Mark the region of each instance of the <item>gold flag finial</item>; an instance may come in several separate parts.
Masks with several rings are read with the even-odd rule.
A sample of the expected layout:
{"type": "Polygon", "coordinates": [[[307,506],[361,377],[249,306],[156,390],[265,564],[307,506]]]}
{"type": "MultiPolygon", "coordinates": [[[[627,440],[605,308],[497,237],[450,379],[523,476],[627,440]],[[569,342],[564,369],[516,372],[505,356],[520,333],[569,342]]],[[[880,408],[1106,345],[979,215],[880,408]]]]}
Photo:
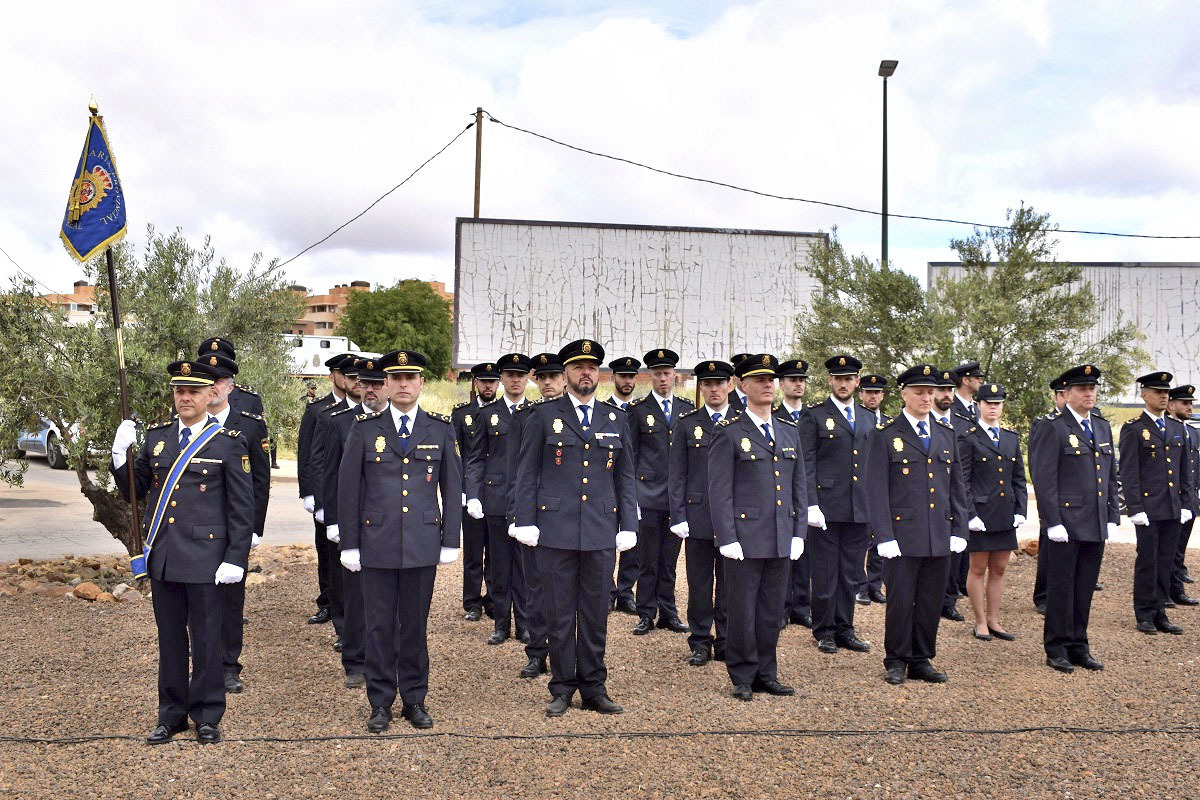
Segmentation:
{"type": "Polygon", "coordinates": [[[89,102],[88,106],[90,113],[94,116],[99,116],[99,110],[97,102],[93,94],[89,102]]]}

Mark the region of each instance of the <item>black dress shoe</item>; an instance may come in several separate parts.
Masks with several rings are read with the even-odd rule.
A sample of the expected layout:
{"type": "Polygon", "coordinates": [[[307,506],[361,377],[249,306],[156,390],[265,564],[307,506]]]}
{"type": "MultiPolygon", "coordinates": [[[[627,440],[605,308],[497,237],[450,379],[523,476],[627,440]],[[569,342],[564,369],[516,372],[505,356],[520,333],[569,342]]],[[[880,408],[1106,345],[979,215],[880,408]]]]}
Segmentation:
{"type": "Polygon", "coordinates": [[[1104,587],[1103,583],[1097,581],[1094,585],[1094,591],[1102,591],[1104,587]]]}
{"type": "Polygon", "coordinates": [[[686,662],[691,666],[697,667],[706,665],[711,660],[709,648],[696,648],[692,650],[691,655],[686,662]]]}
{"type": "Polygon", "coordinates": [[[654,624],[651,618],[642,617],[632,631],[634,635],[640,636],[649,634],[653,630],[654,624]]]}
{"type": "Polygon", "coordinates": [[[532,641],[531,633],[527,630],[522,628],[517,628],[515,638],[523,644],[530,644],[532,641]]]}
{"type": "Polygon", "coordinates": [[[224,688],[227,693],[240,693],[244,690],[244,685],[237,674],[231,673],[227,673],[224,677],[224,688]]]}
{"type": "Polygon", "coordinates": [[[153,745],[162,744],[171,741],[173,736],[186,731],[188,727],[187,720],[174,726],[168,726],[160,725],[156,726],[146,738],[146,742],[153,745]]]}
{"type": "Polygon", "coordinates": [[[906,682],[905,672],[904,668],[900,666],[888,668],[884,677],[885,682],[891,685],[900,685],[906,682]]]}
{"type": "Polygon", "coordinates": [[[796,624],[811,629],[813,624],[811,614],[805,613],[794,613],[790,615],[790,620],[792,624],[796,624]]]}
{"type": "Polygon", "coordinates": [[[486,641],[488,645],[499,645],[506,641],[509,637],[509,631],[501,628],[496,628],[488,638],[486,641]]]}
{"type": "Polygon", "coordinates": [[[1138,621],[1135,628],[1140,632],[1149,635],[1157,635],[1158,630],[1154,623],[1148,620],[1138,621]]]}
{"type": "Polygon", "coordinates": [[[1014,641],[1016,636],[1006,631],[1002,631],[989,628],[989,633],[994,637],[1003,641],[1014,641]]]}
{"type": "Polygon", "coordinates": [[[871,603],[871,599],[866,592],[857,592],[855,598],[856,603],[863,605],[868,605],[871,603]]]}
{"type": "Polygon", "coordinates": [[[197,741],[202,744],[215,743],[220,741],[221,735],[217,726],[211,723],[201,723],[197,728],[197,741]]]}
{"type": "Polygon", "coordinates": [[[331,621],[331,616],[329,610],[324,607],[308,618],[307,624],[323,624],[331,621]]]}
{"type": "Polygon", "coordinates": [[[563,695],[556,695],[547,706],[545,712],[547,717],[560,717],[564,715],[570,706],[570,700],[569,696],[563,695]]]}
{"type": "Polygon", "coordinates": [[[868,591],[868,596],[873,603],[882,604],[886,604],[886,596],[881,590],[873,589],[868,591]]]}
{"type": "Polygon", "coordinates": [[[941,616],[947,620],[959,622],[964,621],[964,616],[958,611],[956,607],[942,608],[941,616]]]}
{"type": "Polygon", "coordinates": [[[870,648],[870,644],[857,638],[857,636],[851,634],[836,639],[835,642],[837,647],[857,652],[869,652],[870,648]]]}
{"type": "Polygon", "coordinates": [[[670,630],[677,633],[688,632],[689,628],[676,617],[666,617],[660,616],[656,624],[657,628],[670,630]]]}
{"type": "Polygon", "coordinates": [[[243,626],[249,623],[249,619],[247,617],[243,616],[241,621],[242,621],[243,626]]]}
{"type": "Polygon", "coordinates": [[[1104,665],[1089,654],[1076,658],[1072,658],[1070,663],[1091,671],[1100,671],[1104,669],[1104,665]]]}
{"type": "Polygon", "coordinates": [[[930,664],[923,664],[921,665],[910,665],[908,669],[908,677],[912,679],[919,680],[929,683],[943,683],[948,681],[948,677],[946,673],[937,670],[930,664]]]}
{"type": "Polygon", "coordinates": [[[736,699],[743,701],[751,701],[753,698],[753,692],[751,686],[748,684],[737,684],[733,689],[731,694],[736,699]]]}
{"type": "Polygon", "coordinates": [[[1044,616],[1046,615],[1046,606],[1045,602],[1040,604],[1035,604],[1035,609],[1038,614],[1044,616]]]}
{"type": "Polygon", "coordinates": [[[344,645],[343,639],[339,635],[332,646],[332,649],[336,652],[342,652],[344,645]]]}
{"type": "Polygon", "coordinates": [[[1185,632],[1183,628],[1170,622],[1169,620],[1164,617],[1159,620],[1155,621],[1154,625],[1158,631],[1174,635],[1181,635],[1185,632]]]}
{"type": "Polygon", "coordinates": [[[1067,674],[1073,673],[1074,667],[1066,658],[1060,657],[1047,657],[1046,664],[1057,671],[1067,674]]]}
{"type": "Polygon", "coordinates": [[[623,713],[623,708],[611,700],[607,695],[602,694],[589,698],[583,699],[581,705],[584,710],[588,710],[603,714],[618,714],[623,713]]]}
{"type": "Polygon", "coordinates": [[[1183,583],[1187,584],[1191,584],[1195,583],[1195,579],[1185,570],[1180,579],[1183,583]]]}
{"type": "Polygon", "coordinates": [[[526,665],[520,670],[518,674],[520,678],[526,678],[531,679],[547,672],[547,663],[545,658],[529,658],[526,665]]]}
{"type": "Polygon", "coordinates": [[[412,727],[418,729],[429,729],[433,727],[433,721],[422,703],[415,704],[404,704],[402,711],[402,716],[409,721],[412,727]]]}
{"type": "Polygon", "coordinates": [[[775,680],[767,680],[752,682],[751,689],[755,692],[766,693],[775,696],[791,696],[795,694],[794,688],[783,684],[775,680]]]}
{"type": "Polygon", "coordinates": [[[365,685],[365,676],[361,673],[347,673],[344,683],[345,687],[349,689],[359,688],[365,685]]]}
{"type": "Polygon", "coordinates": [[[1175,602],[1172,598],[1164,601],[1163,606],[1165,608],[1175,608],[1177,607],[1175,602]]]}
{"type": "Polygon", "coordinates": [[[477,607],[469,608],[464,615],[464,620],[473,622],[481,620],[483,612],[481,608],[477,607]]]}
{"type": "Polygon", "coordinates": [[[631,599],[618,599],[615,604],[614,608],[616,611],[632,615],[637,615],[638,613],[635,602],[631,599]]]}
{"type": "Polygon", "coordinates": [[[837,645],[833,639],[829,638],[818,640],[817,647],[820,652],[828,654],[833,654],[837,652],[837,645]]]}
{"type": "Polygon", "coordinates": [[[1193,606],[1200,605],[1200,601],[1185,594],[1178,594],[1173,597],[1173,601],[1180,606],[1193,606]]]}
{"type": "Polygon", "coordinates": [[[374,707],[367,724],[368,731],[374,733],[379,733],[385,730],[389,727],[392,717],[391,709],[386,707],[374,707]]]}

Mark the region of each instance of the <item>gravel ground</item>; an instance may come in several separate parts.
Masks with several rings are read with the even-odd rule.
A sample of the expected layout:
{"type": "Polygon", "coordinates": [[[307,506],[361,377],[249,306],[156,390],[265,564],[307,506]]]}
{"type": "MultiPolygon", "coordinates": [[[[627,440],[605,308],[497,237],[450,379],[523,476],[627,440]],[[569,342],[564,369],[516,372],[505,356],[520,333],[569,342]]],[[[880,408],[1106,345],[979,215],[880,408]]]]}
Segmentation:
{"type": "Polygon", "coordinates": [[[1103,673],[1063,676],[1043,666],[1040,620],[1029,601],[1034,559],[1017,556],[1010,567],[1004,620],[1017,642],[975,642],[966,623],[942,623],[936,664],[950,673],[949,684],[886,686],[881,679],[883,606],[859,607],[859,634],[874,644],[871,654],[821,655],[807,630],[791,625],[780,639],[780,676],[798,689],[797,697],[734,701],[723,664],[688,668],[685,635],[660,631],[634,638],[632,616],[610,616],[608,655],[610,695],[627,709],[623,716],[604,717],[574,708],[561,720],[545,719],[546,680],[522,681],[514,676],[525,660],[519,645],[485,646],[488,622],[465,623],[459,610],[460,567],[442,568],[431,618],[431,732],[414,732],[398,715],[387,738],[364,733],[368,709],[363,691],[343,689],[330,626],[306,626],[316,580],[309,551],[263,548],[255,553],[270,580],[248,590],[244,694],[230,696],[222,744],[200,748],[189,731],[170,745],[152,748],[140,742],[155,720],[155,634],[150,603],[97,604],[23,594],[0,598],[0,737],[55,738],[107,734],[137,739],[50,744],[0,741],[0,797],[121,796],[288,798],[350,796],[482,797],[1044,797],[1191,797],[1200,789],[1193,767],[1200,755],[1200,729],[1116,734],[1072,732],[972,733],[968,730],[1052,726],[1111,729],[1195,727],[1200,709],[1195,688],[1200,610],[1178,609],[1172,617],[1187,628],[1187,635],[1146,637],[1134,631],[1130,600],[1133,549],[1121,544],[1108,548],[1090,630],[1094,653],[1108,666],[1103,673]],[[325,736],[362,738],[309,742],[271,742],[239,740],[325,736]]]}

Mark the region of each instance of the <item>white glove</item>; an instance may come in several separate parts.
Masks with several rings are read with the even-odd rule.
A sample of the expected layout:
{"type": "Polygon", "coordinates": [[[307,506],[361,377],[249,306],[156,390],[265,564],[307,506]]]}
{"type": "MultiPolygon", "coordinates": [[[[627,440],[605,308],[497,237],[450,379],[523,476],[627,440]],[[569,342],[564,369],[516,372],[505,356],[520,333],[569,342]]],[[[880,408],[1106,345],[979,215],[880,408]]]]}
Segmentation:
{"type": "Polygon", "coordinates": [[[305,511],[311,514],[315,512],[315,498],[313,495],[309,495],[302,498],[302,503],[305,511]]]}
{"type": "Polygon", "coordinates": [[[256,548],[261,544],[262,538],[258,533],[252,533],[252,537],[251,548],[252,550],[256,548]]]}
{"type": "Polygon", "coordinates": [[[343,567],[348,570],[354,572],[358,572],[361,570],[360,551],[358,548],[344,550],[340,554],[340,561],[343,567]]]}
{"type": "Polygon", "coordinates": [[[798,537],[794,537],[791,539],[790,552],[790,560],[796,561],[803,555],[805,542],[804,540],[798,537]]]}
{"type": "Polygon", "coordinates": [[[631,531],[619,531],[616,536],[615,543],[617,552],[624,552],[636,546],[637,540],[637,536],[635,532],[631,531]]]}
{"type": "Polygon", "coordinates": [[[1142,511],[1129,517],[1130,522],[1136,526],[1148,526],[1150,523],[1146,512],[1142,511]]]}
{"type": "Polygon", "coordinates": [[[521,543],[531,547],[536,547],[538,543],[540,535],[540,531],[539,527],[535,525],[525,526],[519,526],[511,525],[509,531],[509,535],[516,540],[521,543]]]}
{"type": "Polygon", "coordinates": [[[136,442],[136,426],[133,420],[125,419],[119,425],[115,433],[111,449],[112,461],[114,467],[118,469],[125,465],[127,449],[136,442]]]}
{"type": "Polygon", "coordinates": [[[324,523],[324,509],[322,508],[316,510],[314,516],[317,522],[324,523]]]}
{"type": "Polygon", "coordinates": [[[895,540],[877,543],[877,552],[882,558],[889,559],[895,558],[901,555],[900,547],[895,540]]]}
{"type": "Polygon", "coordinates": [[[449,564],[454,562],[458,559],[459,552],[458,548],[441,547],[439,555],[439,564],[449,564]]]}
{"type": "Polygon", "coordinates": [[[216,585],[225,584],[235,584],[241,581],[244,575],[244,568],[226,562],[222,562],[217,569],[214,582],[216,585]]]}
{"type": "Polygon", "coordinates": [[[972,532],[986,532],[986,524],[977,516],[973,516],[968,523],[968,529],[972,532]]]}
{"type": "Polygon", "coordinates": [[[481,503],[478,499],[473,498],[467,500],[465,505],[467,513],[471,518],[478,520],[484,518],[484,514],[481,503]]]}
{"type": "Polygon", "coordinates": [[[1185,508],[1181,510],[1181,523],[1186,524],[1193,519],[1193,514],[1190,510],[1185,508]]]}
{"type": "Polygon", "coordinates": [[[952,553],[962,553],[966,548],[967,543],[966,540],[960,537],[952,535],[949,540],[949,546],[952,553]]]}
{"type": "Polygon", "coordinates": [[[327,526],[326,535],[327,540],[333,543],[340,543],[340,532],[338,524],[334,524],[327,526]]]}
{"type": "MultiPolygon", "coordinates": [[[[1048,528],[1047,533],[1047,538],[1052,541],[1062,543],[1068,541],[1068,534],[1065,526],[1059,524],[1048,528]]],[[[1114,524],[1109,523],[1111,527],[1114,524]]]]}
{"type": "Polygon", "coordinates": [[[1018,528],[1025,523],[1026,517],[1019,514],[1015,514],[1013,524],[1014,528],[1018,528]]]}
{"type": "Polygon", "coordinates": [[[719,552],[723,557],[735,560],[744,560],[744,554],[740,542],[735,541],[729,544],[725,545],[719,547],[719,552]]]}
{"type": "Polygon", "coordinates": [[[670,527],[670,531],[680,538],[683,539],[689,538],[690,530],[689,524],[686,520],[671,526],[670,527]]]}
{"type": "Polygon", "coordinates": [[[1109,538],[1113,537],[1117,534],[1118,530],[1118,524],[1110,522],[1108,524],[1108,534],[1109,538]]]}
{"type": "Polygon", "coordinates": [[[825,516],[820,508],[816,505],[808,506],[808,526],[823,530],[827,530],[827,524],[825,516]]]}

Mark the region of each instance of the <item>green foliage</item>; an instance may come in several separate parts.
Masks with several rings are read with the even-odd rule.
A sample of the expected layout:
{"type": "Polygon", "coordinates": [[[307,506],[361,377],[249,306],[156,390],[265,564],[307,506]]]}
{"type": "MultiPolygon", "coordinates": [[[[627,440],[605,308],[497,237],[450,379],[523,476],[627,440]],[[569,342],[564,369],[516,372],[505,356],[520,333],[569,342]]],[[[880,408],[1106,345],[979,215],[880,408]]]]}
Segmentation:
{"type": "Polygon", "coordinates": [[[351,292],[336,333],[348,337],[364,350],[384,353],[396,349],[417,350],[429,359],[425,374],[431,378],[442,378],[451,367],[452,343],[451,310],[449,301],[438,295],[428,283],[418,280],[401,280],[389,288],[366,292],[351,292]]]}

